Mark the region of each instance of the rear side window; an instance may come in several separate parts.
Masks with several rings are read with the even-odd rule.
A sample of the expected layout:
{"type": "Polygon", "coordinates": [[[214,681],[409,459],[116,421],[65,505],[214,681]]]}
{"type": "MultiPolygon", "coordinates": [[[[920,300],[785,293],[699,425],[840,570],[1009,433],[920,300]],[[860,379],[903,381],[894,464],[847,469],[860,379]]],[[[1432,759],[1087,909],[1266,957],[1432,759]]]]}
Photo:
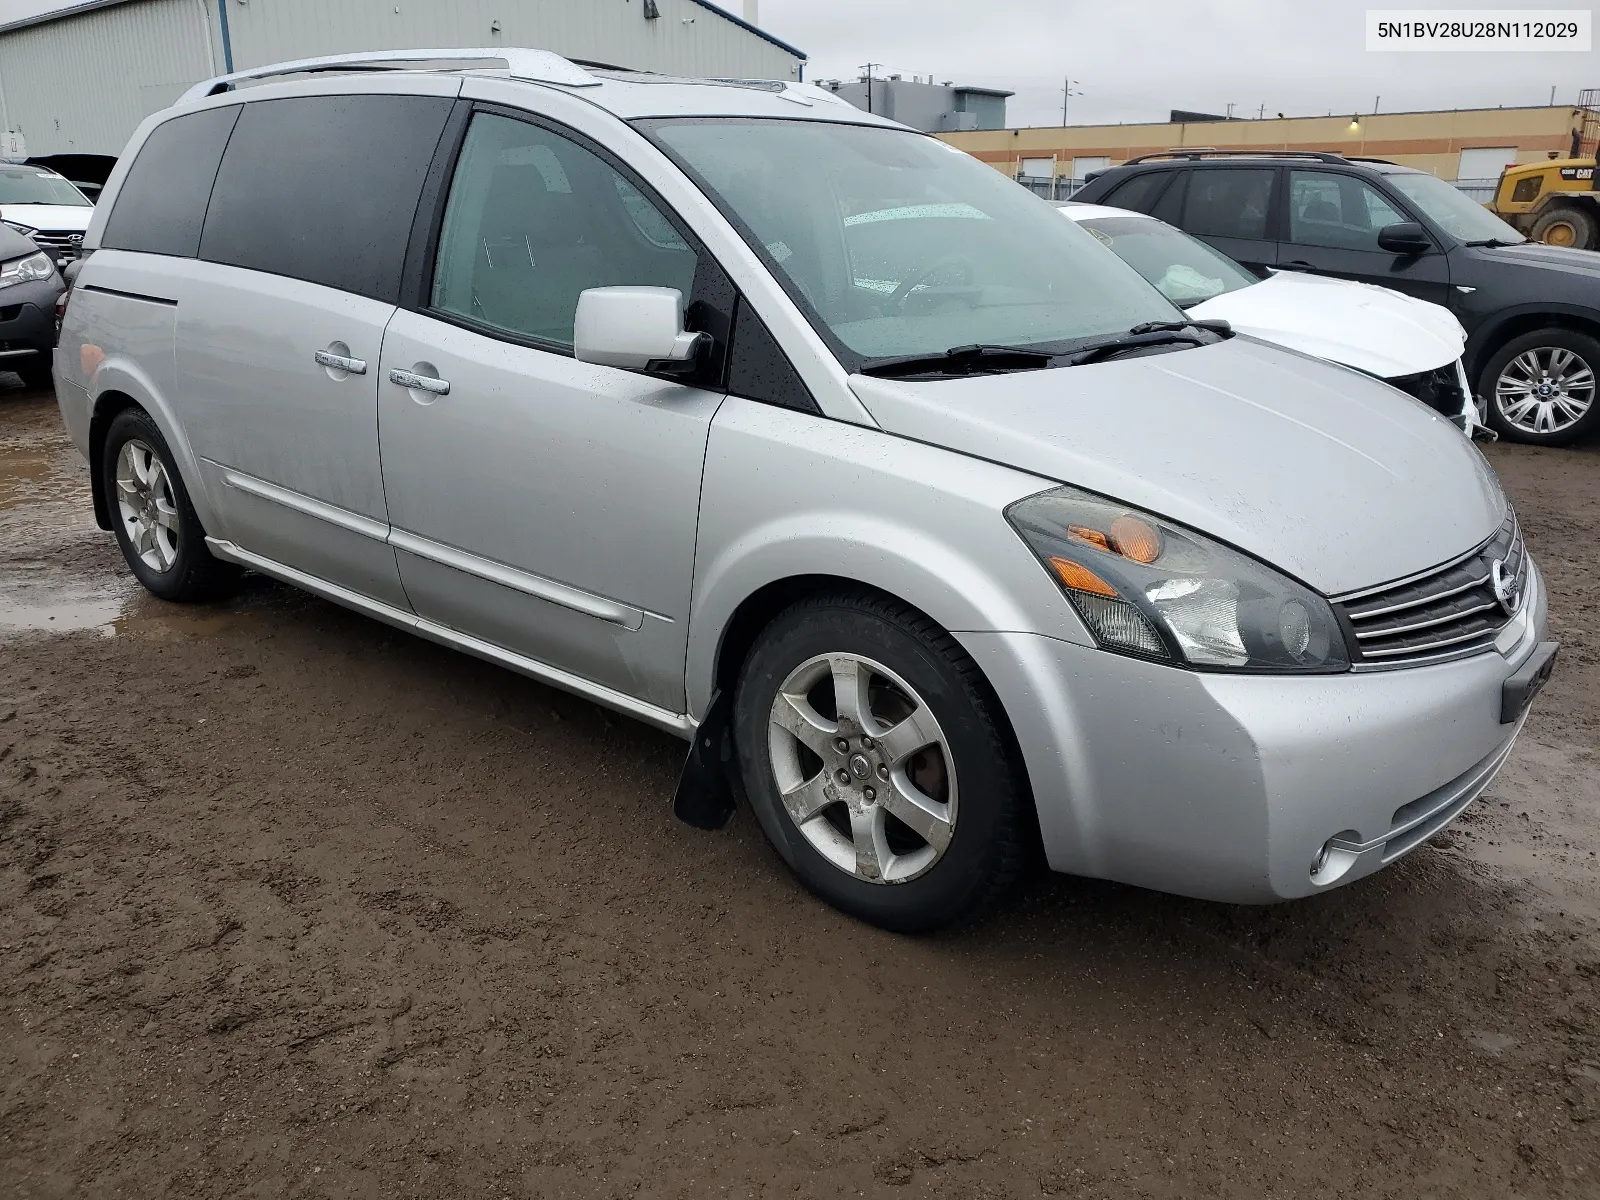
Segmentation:
{"type": "Polygon", "coordinates": [[[1103,203],[1116,207],[1149,214],[1173,173],[1164,169],[1140,174],[1116,188],[1107,196],[1103,203]]]}
{"type": "Polygon", "coordinates": [[[1274,170],[1268,168],[1195,170],[1191,172],[1181,228],[1194,235],[1257,240],[1265,239],[1274,170]]]}
{"type": "Polygon", "coordinates": [[[139,151],[117,195],[100,242],[108,248],[192,258],[198,255],[208,202],[223,154],[240,113],[240,106],[233,105],[177,117],[155,128],[139,151]]]}
{"type": "Polygon", "coordinates": [[[453,103],[447,97],[348,95],[259,101],[245,105],[216,177],[199,256],[208,261],[294,278],[397,304],[406,247],[426,173],[453,103]]]}

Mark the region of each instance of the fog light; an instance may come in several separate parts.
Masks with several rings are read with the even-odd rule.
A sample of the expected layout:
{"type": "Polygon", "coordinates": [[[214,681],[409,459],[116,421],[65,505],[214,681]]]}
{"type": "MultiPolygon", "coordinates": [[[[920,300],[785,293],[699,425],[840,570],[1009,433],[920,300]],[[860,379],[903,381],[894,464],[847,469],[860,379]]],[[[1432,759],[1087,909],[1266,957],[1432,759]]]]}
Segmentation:
{"type": "Polygon", "coordinates": [[[1310,882],[1319,887],[1325,887],[1344,877],[1360,858],[1361,837],[1358,831],[1352,829],[1339,832],[1325,842],[1313,858],[1309,872],[1310,882]]]}
{"type": "Polygon", "coordinates": [[[1332,839],[1322,846],[1312,862],[1309,874],[1314,878],[1326,868],[1332,849],[1332,839]]]}

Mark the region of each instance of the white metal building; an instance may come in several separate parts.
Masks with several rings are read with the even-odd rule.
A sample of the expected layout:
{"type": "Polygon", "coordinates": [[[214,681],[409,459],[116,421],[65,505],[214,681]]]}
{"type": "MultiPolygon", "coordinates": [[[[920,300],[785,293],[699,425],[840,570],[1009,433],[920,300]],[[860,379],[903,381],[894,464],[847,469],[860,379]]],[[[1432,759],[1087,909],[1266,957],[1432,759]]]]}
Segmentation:
{"type": "Polygon", "coordinates": [[[142,118],[170,104],[190,85],[205,78],[279,61],[358,50],[508,45],[548,49],[572,58],[672,74],[801,79],[806,55],[758,28],[754,0],[743,0],[743,18],[708,0],[90,0],[41,16],[0,26],[0,130],[21,134],[28,155],[118,154],[142,118]]]}

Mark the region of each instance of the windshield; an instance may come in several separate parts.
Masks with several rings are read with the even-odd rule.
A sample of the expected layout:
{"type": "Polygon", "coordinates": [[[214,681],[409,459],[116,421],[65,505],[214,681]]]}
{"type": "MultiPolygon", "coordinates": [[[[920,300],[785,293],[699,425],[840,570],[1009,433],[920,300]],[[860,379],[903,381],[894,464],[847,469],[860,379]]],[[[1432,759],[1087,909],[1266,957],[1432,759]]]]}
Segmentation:
{"type": "Polygon", "coordinates": [[[81,207],[92,207],[91,203],[67,180],[55,174],[30,168],[0,170],[0,205],[36,204],[81,207]]]}
{"type": "Polygon", "coordinates": [[[1495,240],[1510,243],[1519,243],[1526,240],[1523,235],[1462,193],[1459,189],[1431,174],[1417,173],[1398,173],[1385,176],[1386,181],[1447,232],[1464,242],[1495,240]]]}
{"type": "Polygon", "coordinates": [[[1154,288],[1052,207],[989,166],[931,137],[898,130],[801,120],[695,119],[643,123],[734,220],[852,371],[875,359],[936,354],[973,343],[1070,349],[1074,343],[1182,316],[1154,288]]]}
{"type": "Polygon", "coordinates": [[[1259,282],[1255,275],[1204,243],[1163,222],[1149,217],[1095,217],[1079,220],[1079,226],[1104,243],[1176,305],[1185,308],[1259,282]]]}

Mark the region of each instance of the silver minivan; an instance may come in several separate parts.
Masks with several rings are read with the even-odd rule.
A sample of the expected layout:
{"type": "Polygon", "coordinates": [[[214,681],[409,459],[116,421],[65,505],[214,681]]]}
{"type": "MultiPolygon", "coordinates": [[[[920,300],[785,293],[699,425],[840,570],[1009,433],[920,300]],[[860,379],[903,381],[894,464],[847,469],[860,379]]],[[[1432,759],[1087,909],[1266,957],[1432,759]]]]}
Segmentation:
{"type": "Polygon", "coordinates": [[[804,885],[851,914],[897,930],[931,929],[1002,897],[1038,846],[1053,869],[1222,901],[1259,902],[1307,896],[1358,879],[1405,854],[1462,813],[1500,768],[1552,663],[1544,588],[1501,487],[1477,449],[1438,415],[1367,376],[1190,319],[1092,237],[1003,176],[957,150],[797,83],[681,79],[578,65],[545,52],[501,50],[380,53],[288,64],[206,82],[140,127],[106,187],[64,315],[55,364],[60,409],[93,474],[95,511],[145,588],[178,603],[221,596],[250,568],[645,720],[692,742],[678,808],[700,825],[727,819],[735,773],[764,832],[804,885]]]}

